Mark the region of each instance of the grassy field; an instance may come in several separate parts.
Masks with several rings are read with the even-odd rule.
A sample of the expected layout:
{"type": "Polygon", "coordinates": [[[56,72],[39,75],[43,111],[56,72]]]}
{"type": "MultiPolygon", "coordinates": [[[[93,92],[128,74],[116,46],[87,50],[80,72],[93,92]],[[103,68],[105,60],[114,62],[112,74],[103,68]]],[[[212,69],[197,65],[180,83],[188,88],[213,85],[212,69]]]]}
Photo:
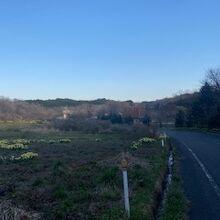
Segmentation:
{"type": "Polygon", "coordinates": [[[124,157],[128,159],[129,163],[128,169],[131,210],[131,219],[138,220],[143,219],[152,219],[156,205],[156,199],[158,194],[162,189],[162,182],[167,168],[166,163],[168,152],[168,147],[162,148],[159,138],[154,140],[145,138],[148,133],[148,128],[142,128],[142,132],[136,132],[135,128],[127,132],[114,130],[106,133],[102,132],[93,133],[78,131],[74,131],[64,132],[51,129],[40,131],[36,128],[36,123],[34,123],[34,129],[31,129],[31,123],[26,123],[23,128],[20,121],[18,129],[11,121],[8,127],[6,122],[2,123],[0,129],[0,216],[20,216],[20,219],[43,219],[54,220],[58,219],[95,220],[114,220],[127,219],[124,214],[123,201],[122,176],[120,166],[121,159],[124,157]]]}

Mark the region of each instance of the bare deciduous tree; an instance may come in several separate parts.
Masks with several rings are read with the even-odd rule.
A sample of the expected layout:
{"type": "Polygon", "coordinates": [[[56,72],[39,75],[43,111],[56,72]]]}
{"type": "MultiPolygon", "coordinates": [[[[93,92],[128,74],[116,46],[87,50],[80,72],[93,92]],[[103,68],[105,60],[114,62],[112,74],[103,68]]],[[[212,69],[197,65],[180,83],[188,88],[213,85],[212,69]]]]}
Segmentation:
{"type": "Polygon", "coordinates": [[[220,68],[215,68],[217,69],[210,69],[207,71],[207,75],[205,81],[205,83],[207,83],[213,88],[218,91],[220,91],[220,68]]]}

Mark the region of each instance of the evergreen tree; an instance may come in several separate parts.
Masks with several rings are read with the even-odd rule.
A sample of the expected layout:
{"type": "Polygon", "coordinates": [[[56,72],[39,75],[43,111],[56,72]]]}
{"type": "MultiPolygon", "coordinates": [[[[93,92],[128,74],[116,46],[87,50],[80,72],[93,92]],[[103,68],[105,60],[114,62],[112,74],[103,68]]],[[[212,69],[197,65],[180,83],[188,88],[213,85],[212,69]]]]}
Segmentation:
{"type": "Polygon", "coordinates": [[[185,112],[183,110],[179,110],[176,115],[175,126],[178,127],[184,127],[185,123],[185,112]]]}

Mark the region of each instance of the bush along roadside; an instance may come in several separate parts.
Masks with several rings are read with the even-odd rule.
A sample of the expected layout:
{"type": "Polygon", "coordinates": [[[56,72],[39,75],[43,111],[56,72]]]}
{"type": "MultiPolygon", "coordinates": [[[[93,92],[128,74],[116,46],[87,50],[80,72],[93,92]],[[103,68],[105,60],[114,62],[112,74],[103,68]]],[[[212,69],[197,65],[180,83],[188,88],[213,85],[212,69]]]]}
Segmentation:
{"type": "Polygon", "coordinates": [[[166,194],[163,202],[163,206],[160,214],[158,218],[158,219],[169,220],[183,220],[188,219],[187,214],[188,209],[187,202],[184,192],[183,188],[181,175],[180,172],[180,156],[178,153],[174,140],[170,139],[169,141],[173,157],[172,174],[172,179],[168,189],[167,194],[166,194]]]}

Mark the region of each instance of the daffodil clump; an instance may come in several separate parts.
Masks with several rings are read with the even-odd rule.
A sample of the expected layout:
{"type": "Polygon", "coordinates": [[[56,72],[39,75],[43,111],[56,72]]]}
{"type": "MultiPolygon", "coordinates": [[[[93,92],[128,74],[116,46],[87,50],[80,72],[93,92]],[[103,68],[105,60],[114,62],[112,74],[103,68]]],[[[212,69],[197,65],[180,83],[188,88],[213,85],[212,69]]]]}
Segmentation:
{"type": "Polygon", "coordinates": [[[49,144],[62,143],[70,143],[71,141],[71,139],[63,138],[64,139],[60,139],[54,140],[52,139],[48,141],[49,144]]]}
{"type": "Polygon", "coordinates": [[[8,156],[10,157],[4,156],[0,156],[0,161],[7,161],[7,160],[11,161],[15,161],[28,160],[33,159],[39,156],[37,155],[39,154],[31,152],[27,152],[22,154],[18,157],[14,156],[8,156]]]}
{"type": "Polygon", "coordinates": [[[45,139],[40,139],[36,140],[36,139],[32,141],[34,142],[45,143],[49,142],[45,139]]]}
{"type": "Polygon", "coordinates": [[[31,144],[30,143],[30,141],[25,139],[17,139],[12,141],[5,139],[1,140],[0,141],[0,148],[3,149],[15,150],[22,149],[27,149],[27,145],[31,144]]]}
{"type": "Polygon", "coordinates": [[[27,152],[23,154],[21,154],[21,156],[15,158],[15,160],[27,160],[32,159],[38,157],[38,154],[33,152],[27,152]]]}
{"type": "Polygon", "coordinates": [[[18,143],[26,145],[28,145],[32,142],[30,140],[24,139],[16,139],[15,142],[18,143]]]}
{"type": "Polygon", "coordinates": [[[50,144],[54,144],[58,141],[54,140],[51,139],[47,141],[49,142],[48,143],[50,144]]]}
{"type": "Polygon", "coordinates": [[[59,139],[59,143],[70,143],[71,141],[71,139],[63,138],[64,139],[59,139]]]}
{"type": "Polygon", "coordinates": [[[156,140],[152,138],[146,137],[142,138],[137,141],[134,141],[131,146],[132,149],[137,149],[143,145],[146,144],[154,143],[156,140]]]}

